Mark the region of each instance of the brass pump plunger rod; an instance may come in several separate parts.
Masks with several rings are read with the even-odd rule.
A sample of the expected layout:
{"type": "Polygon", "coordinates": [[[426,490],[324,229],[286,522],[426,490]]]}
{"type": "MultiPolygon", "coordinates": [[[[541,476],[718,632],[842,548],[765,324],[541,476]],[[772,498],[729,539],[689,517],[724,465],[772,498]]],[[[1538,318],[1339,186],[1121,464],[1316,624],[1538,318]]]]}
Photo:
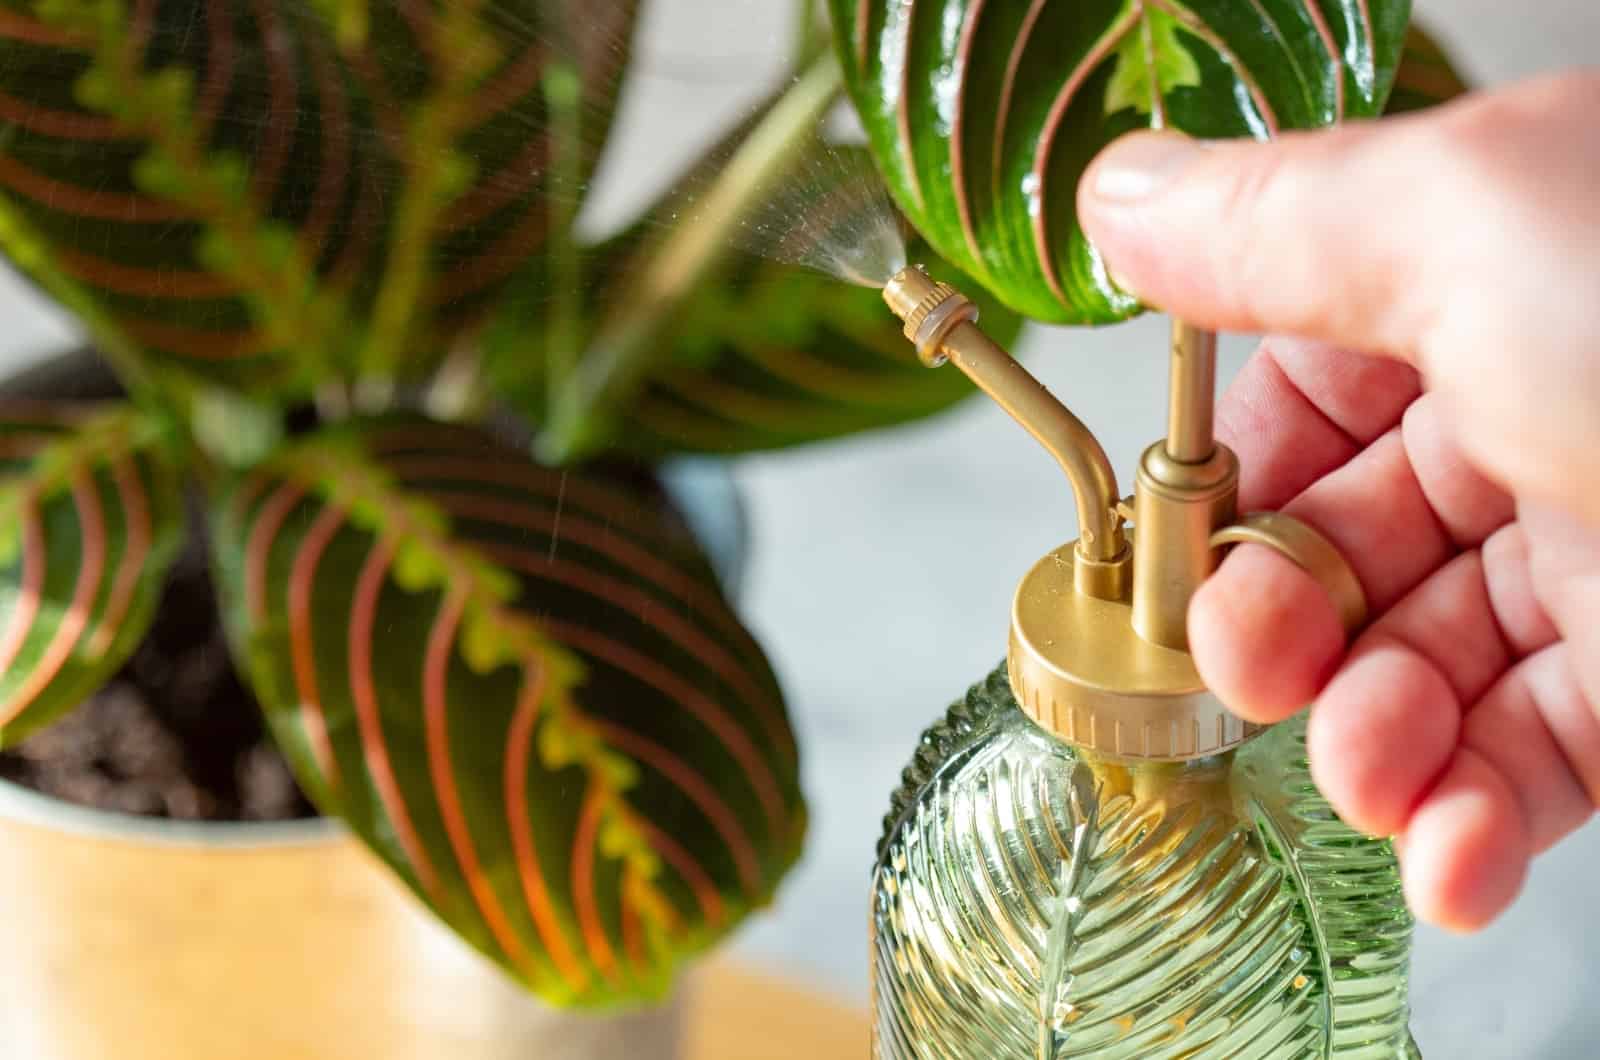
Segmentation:
{"type": "Polygon", "coordinates": [[[1210,459],[1215,448],[1214,421],[1217,335],[1213,332],[1196,328],[1180,320],[1173,320],[1167,441],[1167,453],[1173,460],[1183,463],[1202,463],[1210,459]]]}
{"type": "Polygon", "coordinates": [[[1126,593],[1130,556],[1117,507],[1119,497],[1114,469],[1100,444],[1087,427],[1034,377],[974,325],[978,309],[954,288],[934,281],[918,267],[906,267],[886,284],[882,296],[893,312],[904,321],[906,337],[915,344],[923,361],[931,365],[952,362],[1048,450],[1066,474],[1074,495],[1080,527],[1076,586],[1080,592],[1102,599],[1117,599],[1126,593]]]}
{"type": "Polygon", "coordinates": [[[1215,442],[1216,334],[1174,319],[1171,338],[1170,383],[1167,438],[1149,447],[1142,456],[1135,484],[1135,520],[1138,527],[1138,556],[1134,571],[1133,627],[1143,639],[1170,648],[1187,651],[1187,612],[1192,595],[1217,564],[1217,553],[1210,540],[1213,533],[1234,521],[1239,468],[1233,452],[1215,442]]]}

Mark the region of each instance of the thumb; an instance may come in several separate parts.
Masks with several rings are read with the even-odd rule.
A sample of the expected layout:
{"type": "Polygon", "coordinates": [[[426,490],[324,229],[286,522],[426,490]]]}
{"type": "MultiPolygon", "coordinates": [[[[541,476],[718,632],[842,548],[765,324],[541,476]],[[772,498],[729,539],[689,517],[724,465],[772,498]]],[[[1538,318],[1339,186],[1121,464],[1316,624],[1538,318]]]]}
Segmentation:
{"type": "Polygon", "coordinates": [[[1136,133],[1106,148],[1086,173],[1079,190],[1079,219],[1118,283],[1151,304],[1200,326],[1237,331],[1289,334],[1413,359],[1442,294],[1425,280],[1426,253],[1439,244],[1432,228],[1436,214],[1415,191],[1438,178],[1438,162],[1417,119],[1358,125],[1318,133],[1291,134],[1269,143],[1196,141],[1174,132],[1136,133]]]}
{"type": "Polygon", "coordinates": [[[1406,117],[1287,136],[1269,143],[1193,141],[1172,133],[1137,133],[1113,144],[1091,165],[1079,187],[1079,220],[1119,283],[1148,302],[1203,328],[1291,335],[1408,360],[1443,398],[1466,456],[1503,486],[1600,521],[1600,357],[1594,293],[1600,288],[1600,204],[1593,187],[1600,168],[1600,134],[1585,117],[1600,107],[1600,73],[1581,71],[1522,83],[1406,117]]]}

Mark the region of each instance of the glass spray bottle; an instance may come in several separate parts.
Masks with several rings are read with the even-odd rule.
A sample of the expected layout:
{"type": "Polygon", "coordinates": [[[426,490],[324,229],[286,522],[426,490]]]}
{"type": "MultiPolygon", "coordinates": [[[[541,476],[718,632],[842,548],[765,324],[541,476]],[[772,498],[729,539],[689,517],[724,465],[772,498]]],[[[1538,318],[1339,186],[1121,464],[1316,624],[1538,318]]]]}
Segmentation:
{"type": "Polygon", "coordinates": [[[874,872],[871,916],[876,1058],[954,1060],[1403,1058],[1420,1056],[1407,1031],[1410,920],[1390,843],[1360,835],[1340,821],[1310,781],[1301,719],[1265,729],[1234,719],[1201,683],[1187,650],[1188,600],[1227,546],[1249,540],[1273,547],[1304,567],[1330,591],[1351,630],[1365,619],[1363,592],[1341,555],[1312,529],[1276,512],[1235,517],[1238,460],[1212,437],[1215,336],[1175,323],[1168,435],[1143,453],[1132,499],[1123,500],[1105,452],[1081,422],[976,327],[972,303],[915,267],[889,282],[883,295],[927,364],[953,362],[1042,443],[1065,469],[1077,503],[1081,537],[1040,559],[1017,588],[1006,663],[970,690],[924,737],[891,802],[874,872]]]}

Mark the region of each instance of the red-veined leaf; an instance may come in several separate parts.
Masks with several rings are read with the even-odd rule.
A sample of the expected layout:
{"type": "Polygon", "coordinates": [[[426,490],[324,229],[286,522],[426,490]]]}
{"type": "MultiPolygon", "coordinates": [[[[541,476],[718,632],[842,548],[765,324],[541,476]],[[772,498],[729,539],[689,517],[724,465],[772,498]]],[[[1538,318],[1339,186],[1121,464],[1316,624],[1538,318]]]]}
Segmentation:
{"type": "MultiPolygon", "coordinates": [[[[655,370],[625,418],[617,444],[637,453],[708,452],[721,454],[778,448],[907,422],[942,411],[976,392],[964,375],[930,370],[918,360],[877,290],[844,284],[818,272],[742,256],[718,283],[703,286],[687,304],[677,329],[669,337],[671,353],[655,370]]],[[[987,334],[1005,345],[1020,332],[1021,319],[972,284],[987,334]]],[[[943,276],[954,273],[927,252],[913,250],[913,256],[943,276]]]]}
{"type": "Polygon", "coordinates": [[[636,13],[637,0],[603,4],[599,12],[537,0],[421,0],[397,4],[294,0],[0,0],[0,250],[88,324],[104,342],[230,385],[287,387],[301,393],[333,374],[415,375],[497,300],[507,280],[544,246],[554,221],[566,225],[606,137],[636,13]],[[553,98],[570,121],[551,121],[553,98]]]}
{"type": "Polygon", "coordinates": [[[597,1005],[661,995],[680,961],[725,934],[748,910],[765,903],[797,854],[805,826],[793,739],[776,682],[760,649],[739,624],[684,524],[649,477],[597,470],[554,472],[474,429],[407,421],[364,424],[302,439],[224,489],[216,504],[216,548],[229,621],[252,684],[306,789],[326,812],[339,815],[455,930],[546,998],[561,1004],[597,1005]]]}
{"type": "Polygon", "coordinates": [[[878,163],[905,213],[945,259],[982,281],[1007,304],[1030,317],[1062,323],[1108,322],[1137,312],[1137,302],[1116,288],[1076,222],[1077,179],[1097,151],[1121,133],[1140,127],[1172,127],[1203,137],[1256,136],[1378,114],[1390,89],[1410,8],[1405,0],[830,0],[839,55],[878,163]]]}
{"type": "Polygon", "coordinates": [[[0,748],[10,747],[77,704],[113,674],[137,646],[153,616],[166,571],[182,542],[184,518],[181,492],[167,437],[159,426],[127,407],[37,403],[0,398],[0,748]]]}

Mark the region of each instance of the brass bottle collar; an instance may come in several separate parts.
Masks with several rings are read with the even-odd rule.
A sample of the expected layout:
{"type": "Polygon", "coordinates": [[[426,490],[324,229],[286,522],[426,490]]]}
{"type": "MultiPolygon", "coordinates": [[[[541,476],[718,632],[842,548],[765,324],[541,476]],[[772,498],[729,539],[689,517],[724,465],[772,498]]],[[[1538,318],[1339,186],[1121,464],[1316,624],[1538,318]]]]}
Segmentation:
{"type": "Polygon", "coordinates": [[[977,308],[961,293],[913,266],[899,272],[884,288],[884,298],[926,365],[956,364],[1048,450],[1066,474],[1077,505],[1080,537],[1043,557],[1023,578],[1013,602],[1007,668],[1016,699],[1028,716],[1057,737],[1097,753],[1134,759],[1180,761],[1213,755],[1236,746],[1261,730],[1232,716],[1200,680],[1187,649],[1188,601],[1228,547],[1241,543],[1265,544],[1288,556],[1328,589],[1352,633],[1366,620],[1362,589],[1342,555],[1314,529],[1280,513],[1257,513],[1237,519],[1238,461],[1213,435],[1216,335],[1176,322],[1173,328],[1168,433],[1141,458],[1131,504],[1118,495],[1115,474],[1102,447],[1085,425],[976,326],[977,308]],[[1138,541],[1123,526],[1131,514],[1138,541]]]}
{"type": "Polygon", "coordinates": [[[1022,710],[1046,730],[1075,745],[1114,756],[1172,761],[1203,757],[1235,747],[1260,729],[1236,719],[1204,685],[1188,652],[1155,643],[1137,635],[1131,623],[1131,599],[1104,600],[1073,591],[1074,548],[1069,544],[1040,559],[1022,579],[1013,601],[1007,663],[1013,693],[1022,710]]]}

